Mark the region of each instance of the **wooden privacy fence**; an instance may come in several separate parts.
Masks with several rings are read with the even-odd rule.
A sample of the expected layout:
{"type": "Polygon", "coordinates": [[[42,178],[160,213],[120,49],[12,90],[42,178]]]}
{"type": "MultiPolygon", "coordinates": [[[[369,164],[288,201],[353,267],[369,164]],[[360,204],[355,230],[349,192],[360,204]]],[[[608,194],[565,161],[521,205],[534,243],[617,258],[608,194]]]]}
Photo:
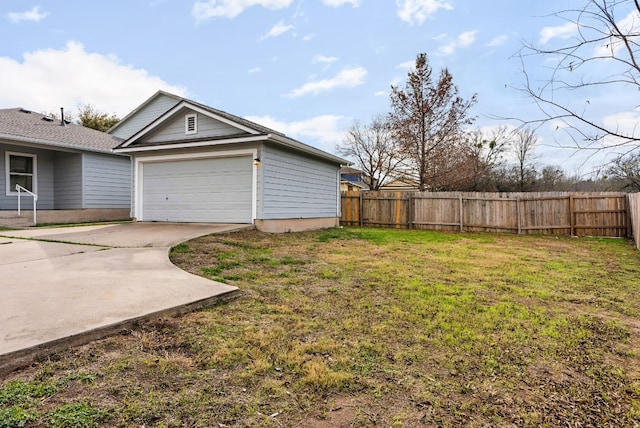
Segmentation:
{"type": "Polygon", "coordinates": [[[429,192],[347,192],[342,194],[342,209],[341,224],[350,225],[424,229],[447,231],[466,231],[505,232],[523,234],[560,234],[576,236],[632,237],[632,231],[627,193],[571,193],[565,192],[519,193],[429,192]]]}
{"type": "Polygon", "coordinates": [[[640,193],[628,194],[629,211],[634,240],[639,250],[640,248],[640,193]]]}

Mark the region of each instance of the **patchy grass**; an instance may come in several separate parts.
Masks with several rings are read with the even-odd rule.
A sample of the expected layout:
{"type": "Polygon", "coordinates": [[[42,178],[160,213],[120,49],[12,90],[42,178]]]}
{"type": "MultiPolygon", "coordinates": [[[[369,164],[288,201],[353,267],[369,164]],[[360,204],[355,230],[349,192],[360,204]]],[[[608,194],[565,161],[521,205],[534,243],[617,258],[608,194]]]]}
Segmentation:
{"type": "Polygon", "coordinates": [[[237,300],[174,319],[159,319],[125,335],[110,338],[56,355],[49,360],[11,375],[0,384],[0,426],[203,426],[241,427],[428,426],[635,426],[640,424],[640,253],[624,240],[473,234],[450,234],[420,231],[347,228],[297,234],[272,235],[251,231],[208,236],[174,247],[170,258],[183,269],[240,287],[245,294],[237,300]]]}

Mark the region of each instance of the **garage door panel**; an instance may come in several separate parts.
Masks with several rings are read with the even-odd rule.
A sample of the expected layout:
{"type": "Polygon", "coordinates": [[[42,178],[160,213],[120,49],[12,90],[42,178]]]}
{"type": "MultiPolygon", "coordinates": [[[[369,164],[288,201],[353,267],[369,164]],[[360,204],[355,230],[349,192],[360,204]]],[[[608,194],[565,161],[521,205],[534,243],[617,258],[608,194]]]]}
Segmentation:
{"type": "Polygon", "coordinates": [[[145,163],[143,167],[143,186],[142,219],[148,221],[205,222],[223,222],[250,223],[252,219],[252,157],[243,157],[206,159],[150,163],[145,163]]]}

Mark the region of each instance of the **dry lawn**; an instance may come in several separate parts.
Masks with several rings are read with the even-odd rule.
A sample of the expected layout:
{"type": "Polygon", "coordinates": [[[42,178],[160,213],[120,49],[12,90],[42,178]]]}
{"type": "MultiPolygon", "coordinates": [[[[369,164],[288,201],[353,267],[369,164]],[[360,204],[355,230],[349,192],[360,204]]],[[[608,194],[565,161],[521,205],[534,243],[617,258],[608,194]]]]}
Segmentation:
{"type": "Polygon", "coordinates": [[[273,235],[253,231],[204,237],[173,248],[171,260],[187,271],[238,286],[245,294],[235,301],[173,319],[160,319],[130,332],[63,353],[8,376],[0,382],[0,427],[35,426],[201,427],[522,426],[639,426],[640,418],[640,253],[628,242],[621,240],[448,233],[347,228],[297,234],[273,235]]]}

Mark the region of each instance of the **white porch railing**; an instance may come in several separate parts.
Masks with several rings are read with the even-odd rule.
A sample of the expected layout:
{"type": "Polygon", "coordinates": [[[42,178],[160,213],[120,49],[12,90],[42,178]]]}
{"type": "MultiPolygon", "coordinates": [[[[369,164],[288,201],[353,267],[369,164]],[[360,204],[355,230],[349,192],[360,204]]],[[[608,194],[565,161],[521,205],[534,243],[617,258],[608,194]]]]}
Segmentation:
{"type": "Polygon", "coordinates": [[[36,217],[37,219],[36,212],[36,204],[38,197],[39,196],[18,184],[16,184],[16,189],[18,193],[18,201],[17,205],[18,211],[18,216],[22,215],[21,214],[21,191],[23,191],[27,193],[33,197],[33,223],[37,225],[36,217]]]}

